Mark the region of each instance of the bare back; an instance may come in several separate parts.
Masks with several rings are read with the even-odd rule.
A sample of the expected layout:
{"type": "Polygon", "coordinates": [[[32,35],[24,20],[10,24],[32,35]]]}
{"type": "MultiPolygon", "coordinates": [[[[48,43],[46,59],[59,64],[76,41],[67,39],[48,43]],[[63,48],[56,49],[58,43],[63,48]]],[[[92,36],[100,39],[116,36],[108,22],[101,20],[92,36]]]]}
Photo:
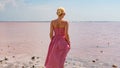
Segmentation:
{"type": "Polygon", "coordinates": [[[68,22],[63,20],[59,21],[58,20],[54,20],[51,22],[50,29],[50,37],[52,40],[54,29],[57,28],[64,28],[65,30],[65,37],[68,42],[71,42],[69,41],[68,28],[68,22]]]}
{"type": "Polygon", "coordinates": [[[61,20],[63,21],[53,20],[52,24],[53,26],[53,28],[65,28],[66,27],[67,21],[61,20]]]}

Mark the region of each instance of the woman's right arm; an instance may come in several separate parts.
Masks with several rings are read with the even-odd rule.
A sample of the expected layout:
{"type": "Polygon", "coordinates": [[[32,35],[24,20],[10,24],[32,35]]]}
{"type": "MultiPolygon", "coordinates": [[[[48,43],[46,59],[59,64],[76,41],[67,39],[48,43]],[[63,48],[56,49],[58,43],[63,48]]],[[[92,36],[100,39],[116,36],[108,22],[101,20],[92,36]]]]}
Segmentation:
{"type": "Polygon", "coordinates": [[[52,39],[53,35],[53,21],[51,21],[50,26],[50,31],[49,36],[50,34],[50,39],[52,39]]]}
{"type": "Polygon", "coordinates": [[[68,43],[70,44],[69,36],[68,31],[68,26],[69,28],[68,22],[66,22],[65,31],[65,37],[68,43]]]}

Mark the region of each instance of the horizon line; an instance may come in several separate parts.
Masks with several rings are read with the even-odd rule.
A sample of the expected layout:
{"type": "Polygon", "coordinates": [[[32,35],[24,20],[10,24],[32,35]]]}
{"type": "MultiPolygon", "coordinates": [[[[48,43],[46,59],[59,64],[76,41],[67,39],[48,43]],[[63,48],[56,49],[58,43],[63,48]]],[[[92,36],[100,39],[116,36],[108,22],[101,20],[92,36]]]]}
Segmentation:
{"type": "MultiPolygon", "coordinates": [[[[50,21],[0,21],[1,22],[52,22],[50,21]]],[[[68,21],[71,22],[120,22],[120,21],[68,21]]]]}

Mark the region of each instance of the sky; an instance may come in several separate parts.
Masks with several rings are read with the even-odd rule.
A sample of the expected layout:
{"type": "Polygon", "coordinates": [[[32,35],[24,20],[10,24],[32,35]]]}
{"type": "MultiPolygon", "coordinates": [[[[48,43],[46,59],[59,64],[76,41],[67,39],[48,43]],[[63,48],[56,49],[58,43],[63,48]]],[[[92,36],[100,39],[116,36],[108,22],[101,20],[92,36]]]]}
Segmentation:
{"type": "Polygon", "coordinates": [[[120,0],[0,0],[0,21],[50,21],[57,18],[56,12],[57,8],[62,7],[64,7],[66,12],[65,20],[66,19],[70,21],[120,21],[120,0]]]}

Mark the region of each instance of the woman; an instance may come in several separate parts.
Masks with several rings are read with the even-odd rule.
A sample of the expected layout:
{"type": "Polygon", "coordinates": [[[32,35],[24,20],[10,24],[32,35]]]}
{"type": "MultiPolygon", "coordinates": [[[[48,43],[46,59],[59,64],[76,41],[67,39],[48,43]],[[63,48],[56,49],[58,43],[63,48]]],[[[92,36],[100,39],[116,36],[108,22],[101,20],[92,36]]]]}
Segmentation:
{"type": "Polygon", "coordinates": [[[57,11],[58,18],[54,20],[51,21],[50,28],[50,34],[51,42],[50,43],[48,52],[46,60],[45,65],[46,68],[64,68],[64,65],[65,59],[69,50],[70,50],[70,42],[68,32],[68,22],[64,20],[63,19],[65,15],[65,11],[64,8],[58,8],[57,11]]]}

